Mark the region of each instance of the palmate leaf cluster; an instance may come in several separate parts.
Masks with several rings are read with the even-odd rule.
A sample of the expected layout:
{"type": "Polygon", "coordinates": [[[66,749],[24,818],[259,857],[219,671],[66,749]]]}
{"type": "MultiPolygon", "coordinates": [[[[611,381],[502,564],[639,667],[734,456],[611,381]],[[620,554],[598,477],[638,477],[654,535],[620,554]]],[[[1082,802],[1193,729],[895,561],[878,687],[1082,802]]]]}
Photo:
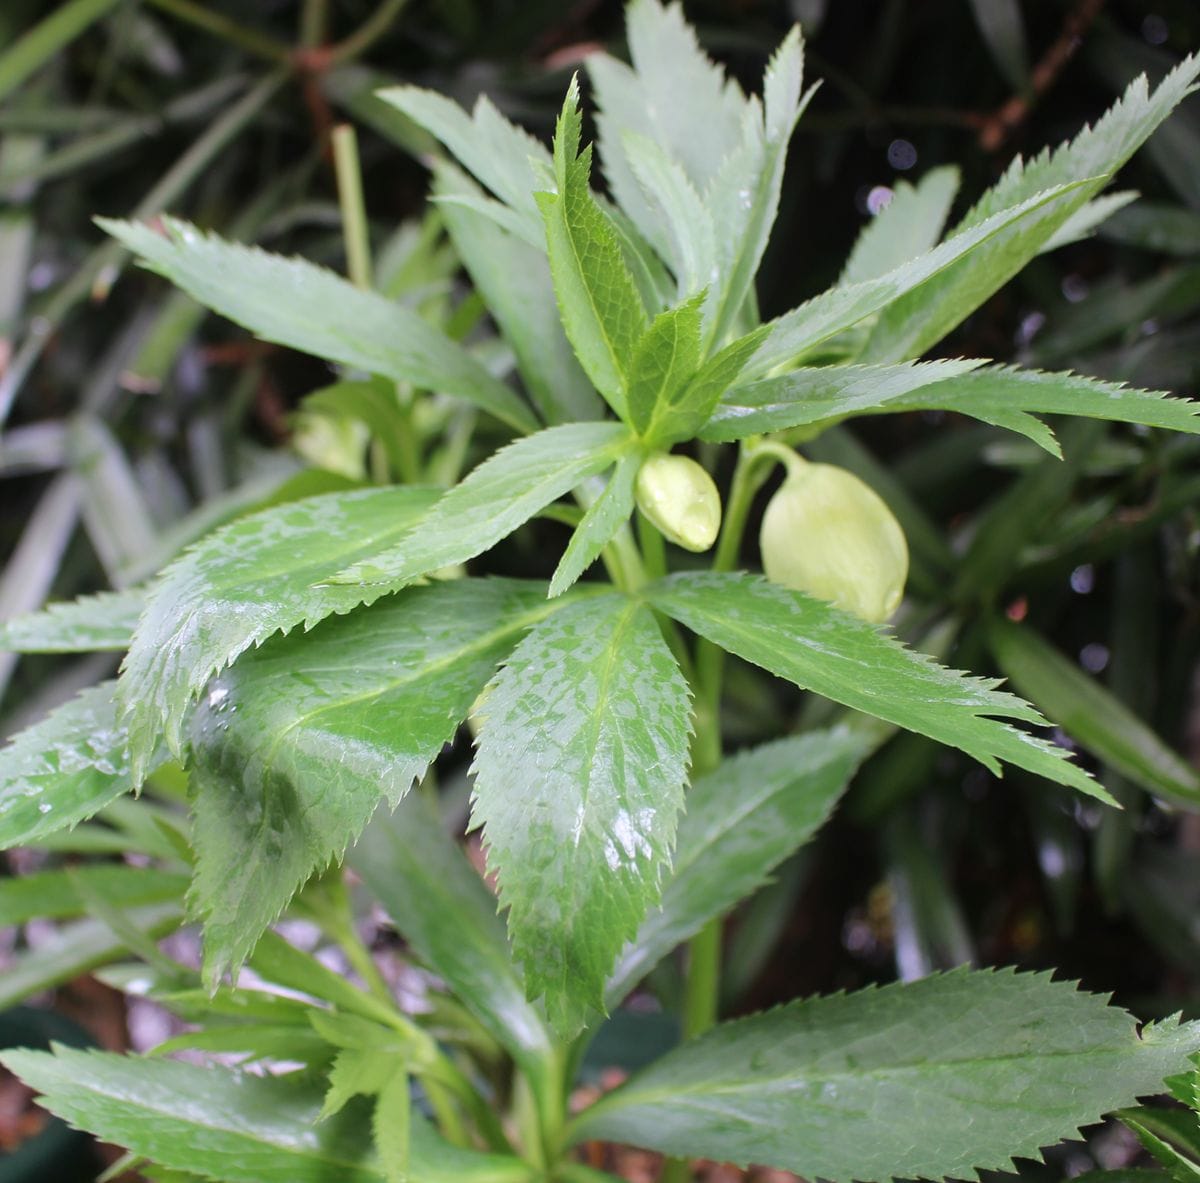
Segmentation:
{"type": "MultiPolygon", "coordinates": [[[[728,912],[820,827],[862,760],[895,727],[956,747],[998,773],[1005,763],[1104,800],[1107,792],[1038,729],[1040,711],[992,682],[948,669],[831,605],[734,568],[737,538],[708,570],[670,569],[632,534],[637,469],[651,453],[742,441],[740,465],[764,433],[819,430],[851,417],[915,410],[953,411],[1023,435],[1058,455],[1046,413],[1200,432],[1196,403],[1070,374],[1015,369],[979,359],[917,360],[1038,253],[1085,233],[1113,208],[1100,192],[1196,82],[1200,61],[1190,58],[1151,92],[1144,79],[1076,140],[1010,171],[947,232],[958,179],[945,169],[902,191],[861,237],[837,286],[763,325],[753,287],[777,211],[789,141],[807,103],[800,32],[788,35],[766,68],[761,97],[747,95],[702,55],[678,8],[637,0],[629,8],[630,64],[600,54],[588,62],[607,198],[595,186],[592,146],[583,146],[579,84],[571,84],[549,152],[482,100],[470,114],[440,95],[404,86],[381,96],[446,146],[432,183],[451,238],[514,360],[515,381],[408,309],[311,264],[220,240],[182,222],[103,224],[149,267],[264,339],[311,352],[362,376],[468,404],[514,436],[448,491],[429,482],[333,493],[276,506],[218,529],[179,556],[145,589],[59,608],[6,626],[0,641],[28,652],[129,648],[121,673],[22,734],[0,756],[0,842],[37,841],[113,805],[172,759],[190,770],[191,835],[169,838],[194,860],[188,904],[204,927],[204,984],[217,1000],[243,965],[334,1005],[335,1018],[271,1012],[224,1046],[329,1050],[329,1120],[314,1128],[322,1092],[309,1078],[256,1080],[228,1071],[63,1052],[5,1058],[60,1114],[170,1168],[233,1180],[541,1178],[517,1157],[453,1149],[407,1107],[409,1075],[464,1096],[429,1037],[292,960],[268,930],[305,883],[345,857],[384,905],[413,949],[528,1078],[538,1106],[561,1109],[565,1051],[673,948],[728,912]],[[721,650],[851,710],[847,721],[720,760],[706,656],[721,650]],[[476,735],[471,825],[481,829],[502,910],[413,789],[469,718],[476,735]],[[573,526],[549,583],[491,576],[483,555],[538,515],[573,526]],[[608,579],[581,579],[603,557],[608,579]]],[[[907,986],[792,1004],[691,1040],[560,1131],[553,1152],[595,1136],[840,1179],[957,1174],[1003,1166],[1158,1088],[1200,1045],[1196,1029],[1170,1021],[1139,1032],[1126,1014],[1044,976],[961,972],[907,986]]],[[[1035,681],[1047,668],[1003,638],[997,644],[1035,681]]],[[[1185,798],[1196,790],[1173,765],[1154,784],[1185,798]]],[[[131,879],[122,898],[150,909],[164,897],[131,879]]]]}

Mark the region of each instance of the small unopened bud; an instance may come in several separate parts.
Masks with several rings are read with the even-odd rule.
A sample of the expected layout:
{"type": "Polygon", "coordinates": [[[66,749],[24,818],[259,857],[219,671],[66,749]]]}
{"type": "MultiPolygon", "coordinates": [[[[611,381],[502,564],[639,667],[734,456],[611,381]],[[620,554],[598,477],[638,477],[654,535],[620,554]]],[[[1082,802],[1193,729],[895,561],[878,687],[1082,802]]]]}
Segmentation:
{"type": "Polygon", "coordinates": [[[639,470],[636,483],[637,505],[646,518],[669,540],[690,551],[703,552],[712,546],[719,531],[722,511],[719,493],[709,474],[696,461],[684,456],[656,453],[646,459],[639,470]]]}
{"type": "Polygon", "coordinates": [[[877,623],[888,619],[900,604],[908,569],[908,552],[904,534],[886,503],[853,473],[833,465],[805,462],[798,457],[788,465],[788,476],[769,503],[761,526],[760,545],[765,573],[770,581],[822,598],[866,620],[877,623]]]}

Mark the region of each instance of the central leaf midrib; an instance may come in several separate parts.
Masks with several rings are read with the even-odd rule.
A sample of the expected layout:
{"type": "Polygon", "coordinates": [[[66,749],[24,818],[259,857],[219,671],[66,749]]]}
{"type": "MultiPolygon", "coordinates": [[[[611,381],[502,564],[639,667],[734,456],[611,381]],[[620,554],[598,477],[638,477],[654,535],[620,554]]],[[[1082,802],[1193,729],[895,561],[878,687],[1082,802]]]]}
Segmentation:
{"type": "Polygon", "coordinates": [[[950,1071],[958,1072],[976,1065],[1047,1059],[1102,1057],[1137,1054],[1135,1049],[1146,1045],[1137,1040],[1132,1049],[1110,1046],[1081,1049],[1036,1049],[1025,1052],[1012,1052],[933,1060],[927,1057],[921,1060],[867,1068],[815,1074],[776,1075],[718,1085],[703,1080],[673,1082],[648,1091],[632,1092],[626,1097],[614,1092],[612,1104],[605,1107],[605,1112],[630,1105],[653,1104],[679,1097],[729,1096],[765,1090],[777,1085],[791,1086],[832,1084],[880,1079],[905,1075],[931,1075],[950,1071]]]}

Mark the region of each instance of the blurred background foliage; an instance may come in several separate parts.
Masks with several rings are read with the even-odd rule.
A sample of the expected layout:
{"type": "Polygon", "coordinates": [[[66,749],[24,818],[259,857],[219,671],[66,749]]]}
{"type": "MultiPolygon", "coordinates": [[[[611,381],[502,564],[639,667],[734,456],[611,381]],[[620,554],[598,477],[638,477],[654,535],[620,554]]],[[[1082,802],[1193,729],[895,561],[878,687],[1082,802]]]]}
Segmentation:
{"type": "MultiPolygon", "coordinates": [[[[570,75],[594,47],[618,48],[621,6],[612,0],[139,0],[4,0],[0,27],[0,619],[87,591],[134,586],[211,525],[275,500],[404,474],[404,445],[376,440],[368,392],[349,409],[310,395],[335,380],[325,364],[253,340],[141,271],[89,219],[176,213],[229,236],[346,269],[330,133],[343,120],[357,127],[377,286],[459,335],[488,333],[424,194],[430,140],[371,96],[377,86],[411,80],[469,103],[481,92],[546,140],[570,75]]],[[[809,445],[810,454],[854,468],[888,497],[907,529],[915,568],[901,635],[954,665],[1005,677],[1063,726],[1063,737],[1127,807],[1111,813],[1013,773],[1004,783],[916,735],[897,736],[867,765],[834,823],[730,924],[726,1003],[732,1011],[970,961],[1058,967],[1147,1017],[1182,1009],[1200,1015],[1200,823],[1200,576],[1200,453],[1195,439],[1112,424],[1062,424],[1063,462],[995,429],[946,415],[909,414],[832,429],[809,445]]],[[[806,27],[809,76],[825,80],[792,145],[787,184],[759,295],[768,316],[835,281],[857,232],[900,186],[942,164],[961,169],[960,213],[1019,152],[1029,157],[1100,114],[1137,72],[1156,77],[1200,44],[1200,5],[1183,0],[688,0],[684,8],[708,50],[749,86],[792,20],[806,27]]],[[[1141,193],[1090,237],[1043,256],[944,342],[943,352],[1081,372],[1196,396],[1200,362],[1200,97],[1191,98],[1126,169],[1115,188],[1141,193]]],[[[0,728],[6,734],[115,668],[116,658],[0,657],[0,728]]],[[[735,668],[727,692],[728,743],[744,744],[822,717],[823,706],[735,668]]],[[[554,563],[533,527],[516,540],[512,571],[544,575],[554,563]]],[[[143,823],[116,809],[109,850],[154,851],[143,823]]],[[[11,977],[5,999],[72,980],[83,964],[11,977]]],[[[10,870],[97,856],[75,847],[14,857],[10,870]]],[[[3,956],[14,966],[37,944],[37,932],[4,929],[3,956]]],[[[413,447],[438,435],[440,425],[415,423],[413,447]]],[[[447,457],[447,480],[473,460],[463,452],[447,457]]],[[[655,985],[668,999],[676,986],[668,966],[655,985]]]]}

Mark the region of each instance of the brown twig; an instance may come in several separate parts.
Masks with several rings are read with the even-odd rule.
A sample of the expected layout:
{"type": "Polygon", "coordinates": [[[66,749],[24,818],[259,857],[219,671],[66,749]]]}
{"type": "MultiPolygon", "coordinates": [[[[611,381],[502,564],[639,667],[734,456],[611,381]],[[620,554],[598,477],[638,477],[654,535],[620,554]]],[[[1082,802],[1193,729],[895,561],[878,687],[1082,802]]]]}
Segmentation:
{"type": "Polygon", "coordinates": [[[1060,34],[1039,60],[1031,73],[1029,87],[1025,93],[1014,96],[984,119],[979,131],[979,142],[986,152],[995,152],[1028,117],[1035,102],[1049,90],[1077,51],[1089,26],[1093,23],[1103,6],[1104,0],[1079,0],[1067,15],[1060,34]]]}

